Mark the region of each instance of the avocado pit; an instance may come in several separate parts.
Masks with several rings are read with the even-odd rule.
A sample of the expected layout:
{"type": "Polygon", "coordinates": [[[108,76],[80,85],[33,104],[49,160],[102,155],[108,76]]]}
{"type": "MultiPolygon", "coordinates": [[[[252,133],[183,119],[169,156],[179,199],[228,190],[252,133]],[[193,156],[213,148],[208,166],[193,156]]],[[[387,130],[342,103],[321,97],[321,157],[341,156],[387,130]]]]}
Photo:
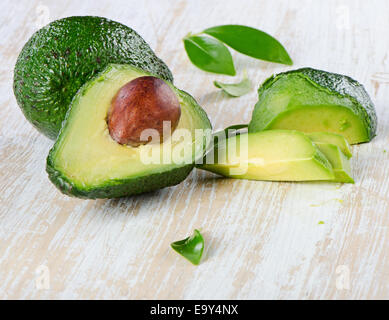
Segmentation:
{"type": "Polygon", "coordinates": [[[120,144],[129,145],[135,147],[152,141],[150,136],[148,140],[141,140],[142,131],[149,129],[154,129],[159,134],[160,142],[167,138],[163,128],[164,121],[170,123],[170,133],[174,131],[178,124],[181,114],[181,107],[176,95],[172,89],[161,79],[151,76],[143,76],[130,81],[120,88],[112,100],[110,109],[108,113],[108,127],[111,138],[120,144]]]}

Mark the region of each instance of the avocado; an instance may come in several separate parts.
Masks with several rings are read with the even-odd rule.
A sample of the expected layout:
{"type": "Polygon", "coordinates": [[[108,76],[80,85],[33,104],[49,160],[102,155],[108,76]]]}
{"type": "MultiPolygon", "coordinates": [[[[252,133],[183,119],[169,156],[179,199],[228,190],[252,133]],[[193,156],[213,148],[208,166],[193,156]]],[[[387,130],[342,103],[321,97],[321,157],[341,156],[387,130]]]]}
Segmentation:
{"type": "Polygon", "coordinates": [[[83,198],[113,198],[127,196],[151,191],[180,183],[190,172],[194,166],[195,159],[202,158],[210,138],[206,136],[211,130],[211,125],[205,112],[190,95],[183,91],[176,89],[170,82],[164,81],[175,93],[181,108],[181,115],[176,128],[170,137],[160,143],[142,145],[135,147],[118,143],[112,139],[108,130],[107,118],[111,103],[117,92],[127,83],[140,77],[154,76],[147,72],[129,65],[123,65],[111,64],[96,77],[85,84],[79,91],[74,98],[59,135],[47,158],[47,170],[50,180],[65,194],[83,198]],[[181,139],[179,135],[189,133],[189,139],[181,139]],[[144,156],[153,155],[150,161],[146,162],[144,156]],[[182,154],[182,150],[190,151],[182,154]]]}
{"type": "Polygon", "coordinates": [[[74,16],[55,21],[33,34],[20,53],[15,66],[13,87],[16,99],[26,118],[42,133],[52,139],[56,138],[73,97],[83,84],[103,70],[109,63],[124,64],[131,64],[171,82],[173,81],[172,74],[164,62],[157,57],[149,46],[138,33],[123,24],[100,17],[90,16],[74,16]]]}
{"type": "Polygon", "coordinates": [[[351,145],[370,141],[376,134],[377,118],[374,106],[367,92],[361,84],[347,76],[309,68],[303,68],[274,75],[264,82],[258,91],[259,100],[255,106],[250,124],[248,128],[249,133],[272,129],[284,129],[297,130],[305,132],[331,132],[343,135],[351,145]]]}
{"type": "Polygon", "coordinates": [[[203,159],[203,164],[198,165],[199,168],[219,174],[227,177],[254,180],[291,181],[332,180],[335,178],[331,165],[327,159],[314,143],[303,133],[292,130],[269,130],[261,132],[244,134],[233,136],[219,142],[214,150],[214,157],[208,153],[203,159]]]}
{"type": "Polygon", "coordinates": [[[314,132],[312,133],[307,133],[307,135],[314,143],[318,145],[320,143],[327,143],[332,144],[339,147],[342,152],[348,159],[352,157],[352,152],[351,154],[350,146],[346,139],[341,135],[335,133],[323,132],[314,132]]]}
{"type": "Polygon", "coordinates": [[[335,177],[332,181],[336,182],[351,183],[355,183],[351,175],[351,170],[350,161],[348,157],[343,153],[339,147],[333,144],[327,143],[318,142],[314,142],[318,148],[325,156],[331,164],[335,177]]]}

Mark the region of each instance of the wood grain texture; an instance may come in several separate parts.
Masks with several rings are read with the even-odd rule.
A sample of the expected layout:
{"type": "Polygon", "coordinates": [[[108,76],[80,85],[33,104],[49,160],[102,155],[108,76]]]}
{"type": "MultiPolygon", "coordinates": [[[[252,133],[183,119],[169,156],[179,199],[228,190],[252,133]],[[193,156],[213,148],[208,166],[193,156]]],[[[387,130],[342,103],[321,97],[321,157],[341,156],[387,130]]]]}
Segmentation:
{"type": "MultiPolygon", "coordinates": [[[[387,36],[389,28],[389,1],[254,1],[156,1],[65,1],[3,1],[0,18],[0,298],[33,299],[82,299],[236,299],[389,299],[389,42],[387,36]],[[12,90],[13,67],[19,52],[25,42],[36,29],[46,7],[52,20],[71,15],[102,15],[131,26],[144,37],[174,72],[176,86],[190,92],[207,111],[215,129],[249,121],[256,98],[255,90],[240,98],[229,98],[213,86],[213,80],[232,82],[237,79],[202,72],[191,65],[184,51],[181,39],[190,31],[196,32],[218,24],[239,23],[259,28],[272,34],[284,44],[295,63],[293,68],[309,66],[349,75],[363,83],[375,102],[379,120],[378,135],[371,143],[353,147],[353,175],[356,181],[355,185],[320,183],[277,183],[222,179],[200,171],[193,171],[189,178],[179,185],[153,193],[125,199],[88,201],[70,198],[60,194],[48,180],[45,171],[45,157],[52,142],[36,132],[24,118],[16,103],[12,90]],[[193,266],[170,249],[169,243],[190,234],[194,228],[202,228],[206,242],[205,259],[198,267],[193,266]],[[49,289],[37,286],[42,266],[49,271],[49,289]]],[[[234,53],[239,79],[245,68],[256,87],[271,74],[289,69],[284,66],[262,62],[234,53]]]]}

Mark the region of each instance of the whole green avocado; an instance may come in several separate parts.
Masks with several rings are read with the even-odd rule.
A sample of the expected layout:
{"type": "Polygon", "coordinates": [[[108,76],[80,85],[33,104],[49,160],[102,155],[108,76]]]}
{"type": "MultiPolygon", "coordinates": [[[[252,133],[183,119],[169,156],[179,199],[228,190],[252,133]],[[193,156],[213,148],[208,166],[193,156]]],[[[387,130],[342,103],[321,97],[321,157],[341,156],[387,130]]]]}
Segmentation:
{"type": "Polygon", "coordinates": [[[165,80],[173,81],[172,73],[163,61],[158,58],[141,36],[132,29],[122,24],[102,17],[88,16],[74,16],[54,21],[45,27],[37,31],[24,46],[17,60],[14,72],[14,93],[17,101],[26,118],[42,133],[52,139],[56,139],[67,111],[74,96],[81,86],[100,72],[110,63],[125,64],[130,64],[156,75],[165,80]]]}

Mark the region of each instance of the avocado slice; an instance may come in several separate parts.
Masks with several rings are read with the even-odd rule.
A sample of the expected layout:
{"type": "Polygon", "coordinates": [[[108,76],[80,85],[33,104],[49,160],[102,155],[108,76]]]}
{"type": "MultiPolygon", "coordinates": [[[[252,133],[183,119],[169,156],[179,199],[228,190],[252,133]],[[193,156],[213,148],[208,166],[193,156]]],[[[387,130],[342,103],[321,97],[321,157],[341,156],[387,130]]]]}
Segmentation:
{"type": "Polygon", "coordinates": [[[348,159],[352,157],[351,149],[349,144],[345,138],[341,135],[333,133],[325,132],[315,132],[311,133],[307,133],[307,135],[315,144],[324,143],[332,144],[339,147],[342,152],[348,159]]]}
{"type": "Polygon", "coordinates": [[[228,138],[219,142],[214,150],[214,157],[208,153],[203,159],[203,164],[198,165],[199,168],[219,174],[227,177],[254,180],[289,181],[299,181],[332,180],[335,178],[331,165],[327,159],[313,142],[303,133],[292,130],[268,130],[255,133],[242,134],[228,138]],[[229,151],[236,150],[236,152],[229,151]]]}
{"type": "Polygon", "coordinates": [[[123,24],[100,17],[90,16],[74,16],[55,21],[33,34],[20,53],[15,66],[13,87],[16,99],[26,118],[42,133],[52,139],[56,138],[73,97],[83,84],[98,74],[110,63],[123,64],[131,64],[172,83],[173,79],[171,72],[164,62],[157,57],[149,46],[138,33],[123,24]]]}
{"type": "Polygon", "coordinates": [[[348,157],[344,154],[338,146],[329,143],[315,142],[316,145],[329,161],[331,164],[335,177],[332,181],[347,183],[355,183],[351,175],[351,170],[350,161],[348,157]]]}
{"type": "Polygon", "coordinates": [[[120,144],[113,140],[108,132],[107,117],[112,99],[122,86],[135,78],[150,75],[149,73],[129,65],[109,65],[100,75],[85,84],[76,95],[73,101],[57,140],[50,152],[47,159],[47,170],[50,180],[65,194],[83,198],[110,198],[128,196],[150,191],[177,184],[184,180],[192,169],[196,159],[202,157],[210,139],[205,136],[211,131],[211,125],[205,112],[190,95],[183,91],[177,89],[170,83],[165,81],[176,94],[181,106],[181,116],[177,126],[170,138],[162,143],[142,145],[135,147],[120,144]],[[148,163],[142,158],[150,154],[157,154],[148,163]],[[180,139],[183,132],[190,134],[190,139],[180,139]],[[188,147],[191,152],[180,152],[188,147]]]}
{"type": "Polygon", "coordinates": [[[346,76],[309,68],[304,68],[274,75],[265,81],[258,91],[259,99],[254,109],[251,121],[248,128],[249,133],[272,129],[288,129],[306,132],[331,132],[343,135],[350,144],[368,142],[376,135],[377,119],[374,106],[369,96],[362,85],[356,81],[346,76]]]}

